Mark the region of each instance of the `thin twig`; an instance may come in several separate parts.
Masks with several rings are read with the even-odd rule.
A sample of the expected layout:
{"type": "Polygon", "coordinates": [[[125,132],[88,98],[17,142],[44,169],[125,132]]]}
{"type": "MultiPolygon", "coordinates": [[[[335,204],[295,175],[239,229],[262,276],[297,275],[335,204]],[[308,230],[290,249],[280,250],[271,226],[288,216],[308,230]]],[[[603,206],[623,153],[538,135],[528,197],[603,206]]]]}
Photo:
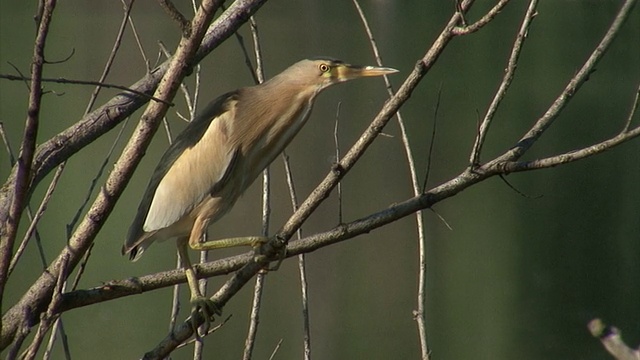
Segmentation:
{"type": "MultiPolygon", "coordinates": [[[[156,120],[145,114],[144,120],[133,133],[134,137],[124,151],[123,156],[114,166],[101,192],[74,235],[58,256],[38,278],[33,281],[23,297],[4,312],[2,318],[2,334],[0,338],[0,349],[5,349],[11,345],[12,351],[16,355],[26,334],[21,324],[36,324],[41,314],[37,309],[46,308],[54,288],[62,255],[70,254],[70,267],[75,268],[99,231],[108,218],[157,128],[156,120]]],[[[249,16],[259,10],[266,0],[239,0],[230,5],[228,10],[214,22],[204,37],[200,37],[210,22],[204,18],[196,16],[198,34],[182,43],[174,57],[143,77],[131,87],[146,93],[151,93],[158,87],[157,92],[164,100],[172,98],[173,85],[180,82],[185,70],[184,64],[194,64],[199,62],[225,40],[229,38],[249,16]]],[[[148,103],[148,99],[134,94],[119,94],[94,111],[39,146],[33,164],[32,189],[56,167],[121,122],[144,104],[148,103]]],[[[6,231],[11,218],[9,209],[14,201],[17,176],[17,164],[2,187],[9,191],[0,191],[0,232],[6,231]]],[[[201,13],[211,16],[212,7],[205,1],[201,13]]],[[[151,113],[157,113],[156,103],[151,102],[151,113]]]]}
{"type": "Polygon", "coordinates": [[[274,359],[277,352],[281,346],[283,339],[280,339],[276,345],[276,346],[273,351],[269,358],[269,360],[273,360],[274,359]]]}
{"type": "Polygon", "coordinates": [[[629,112],[629,115],[626,120],[622,131],[620,132],[624,133],[628,131],[631,125],[633,119],[638,108],[640,104],[640,85],[639,85],[637,90],[636,91],[635,98],[629,112]]]}
{"type": "MultiPolygon", "coordinates": [[[[112,88],[126,91],[136,95],[144,97],[154,101],[163,103],[166,105],[173,106],[173,103],[166,101],[154,96],[145,93],[132,88],[120,85],[107,83],[98,81],[92,81],[71,79],[61,78],[41,78],[41,82],[47,82],[65,84],[86,85],[97,86],[105,88],[112,88]]],[[[0,78],[3,78],[9,80],[34,80],[30,77],[26,77],[4,74],[0,74],[0,78]]]]}
{"type": "Polygon", "coordinates": [[[533,146],[533,145],[552,124],[570,100],[587,80],[590,74],[593,72],[596,65],[604,55],[616,36],[620,33],[622,25],[628,19],[632,9],[637,0],[626,0],[623,4],[600,42],[593,51],[578,72],[573,76],[564,89],[548,109],[542,117],[538,119],[528,132],[521,138],[515,146],[498,158],[492,161],[495,163],[506,161],[514,161],[518,159],[533,146]]]}
{"type": "Polygon", "coordinates": [[[55,342],[59,332],[61,339],[63,348],[66,360],[71,360],[71,353],[69,344],[68,340],[61,317],[58,317],[55,322],[53,326],[53,331],[51,332],[47,346],[45,349],[42,359],[45,360],[50,360],[55,342]]]}
{"type": "MultiPolygon", "coordinates": [[[[209,329],[207,333],[202,335],[202,337],[204,337],[208,336],[221,328],[231,319],[232,315],[229,315],[224,319],[216,326],[210,329],[209,329]]],[[[194,337],[194,338],[188,341],[186,341],[177,346],[176,349],[179,349],[189,345],[193,343],[195,343],[199,341],[199,339],[198,339],[194,337]]]]}
{"type": "Polygon", "coordinates": [[[536,14],[537,0],[531,0],[511,51],[504,76],[494,97],[479,127],[477,136],[470,155],[470,166],[475,167],[479,164],[479,159],[481,150],[486,138],[489,128],[499,106],[505,96],[514,77],[521,51],[532,21],[536,14]]]}
{"type": "Polygon", "coordinates": [[[265,81],[264,74],[264,65],[262,57],[262,52],[260,44],[259,31],[255,17],[256,16],[251,16],[249,20],[253,43],[255,59],[256,59],[256,69],[255,73],[259,84],[263,83],[265,81]]]}
{"type": "Polygon", "coordinates": [[[12,167],[15,163],[15,158],[5,131],[3,122],[0,122],[0,136],[2,139],[5,146],[5,150],[7,153],[9,159],[9,163],[12,167]]]}
{"type": "MultiPolygon", "coordinates": [[[[124,13],[123,18],[114,43],[112,49],[106,62],[106,64],[100,77],[97,83],[103,83],[106,79],[114,62],[117,53],[118,53],[127,23],[127,19],[129,18],[135,0],[130,0],[130,2],[127,6],[126,2],[122,0],[124,7],[124,13]]],[[[88,104],[85,110],[85,115],[89,113],[93,107],[97,99],[98,95],[102,88],[102,86],[96,86],[92,94],[88,104]]]]}
{"type": "MultiPolygon", "coordinates": [[[[0,121],[0,137],[2,137],[4,143],[7,151],[11,166],[13,166],[15,162],[15,158],[8,139],[6,136],[3,125],[0,121]]],[[[34,226],[33,230],[33,234],[35,237],[43,269],[48,265],[44,254],[44,250],[41,243],[41,239],[37,227],[34,226]]],[[[10,264],[8,272],[10,275],[17,263],[17,261],[20,256],[18,254],[23,252],[29,239],[25,236],[15,253],[10,264]]],[[[29,221],[33,224],[35,218],[30,205],[27,203],[27,214],[29,221]]],[[[44,197],[53,192],[51,183],[44,197]]],[[[57,178],[59,178],[59,171],[55,172],[53,182],[57,182],[57,178]]],[[[30,231],[28,228],[27,233],[30,231]]]]}
{"type": "Polygon", "coordinates": [[[24,360],[30,360],[34,359],[47,332],[53,323],[57,320],[60,315],[57,310],[62,300],[62,296],[68,275],[68,257],[66,257],[61,265],[61,270],[57,280],[57,284],[50,303],[45,314],[44,315],[36,332],[34,339],[22,358],[24,360]]]}
{"type": "Polygon", "coordinates": [[[630,140],[640,136],[640,125],[614,137],[587,147],[571,151],[550,157],[521,162],[517,161],[492,162],[491,166],[500,167],[505,174],[512,172],[517,172],[549,168],[587,158],[603,152],[630,140]]]}
{"type": "MultiPolygon", "coordinates": [[[[425,309],[426,299],[426,273],[427,269],[426,256],[426,238],[422,211],[416,211],[416,223],[418,236],[419,252],[419,264],[420,270],[419,274],[418,299],[418,304],[417,309],[413,314],[418,326],[421,349],[422,359],[427,360],[431,357],[428,345],[426,327],[426,313],[425,309]]],[[[400,111],[396,111],[396,117],[401,133],[402,141],[410,173],[413,192],[415,197],[424,191],[420,188],[412,151],[404,121],[400,111]]],[[[382,67],[382,60],[370,26],[364,13],[357,0],[353,1],[366,32],[378,65],[382,67]]],[[[394,96],[393,88],[386,74],[384,78],[386,85],[387,91],[390,97],[394,96]]]]}
{"type": "MultiPolygon", "coordinates": [[[[304,254],[298,254],[298,270],[300,279],[301,291],[301,298],[303,321],[303,352],[305,360],[311,360],[311,344],[309,308],[308,285],[306,270],[306,262],[304,254]]],[[[294,213],[298,207],[298,201],[293,177],[288,156],[283,152],[283,160],[285,169],[285,173],[291,202],[294,213]]],[[[301,228],[297,230],[296,235],[298,240],[302,238],[302,230],[301,228]]],[[[340,217],[340,223],[342,223],[342,217],[340,217]]]]}
{"type": "MultiPolygon", "coordinates": [[[[174,284],[172,291],[172,304],[170,312],[169,331],[173,331],[175,328],[177,322],[177,318],[179,314],[180,306],[180,284],[174,284]]],[[[182,261],[181,257],[177,254],[176,266],[176,270],[182,269],[182,261]]]]}
{"type": "Polygon", "coordinates": [[[442,83],[441,83],[437,94],[436,103],[434,108],[433,121],[433,125],[430,138],[429,147],[427,154],[426,166],[425,175],[422,186],[421,193],[425,191],[427,187],[431,172],[432,160],[433,153],[437,131],[438,117],[439,108],[440,108],[442,89],[442,83]]]}
{"type": "MultiPolygon", "coordinates": [[[[266,278],[266,272],[262,271],[257,274],[254,287],[253,298],[250,314],[249,327],[243,351],[243,360],[251,360],[257,336],[259,321],[259,317],[264,289],[264,285],[266,278]]],[[[258,84],[264,82],[264,65],[262,61],[262,55],[258,30],[257,23],[254,17],[250,17],[250,21],[254,52],[256,59],[256,67],[255,71],[251,66],[248,67],[254,79],[258,84]]],[[[271,182],[269,166],[263,171],[262,202],[262,236],[268,236],[271,210],[270,205],[270,182],[271,182]]],[[[242,39],[238,34],[236,34],[245,55],[247,65],[251,63],[242,39]]]]}
{"type": "Polygon", "coordinates": [[[173,20],[177,22],[181,29],[183,37],[189,37],[191,30],[191,24],[189,20],[183,15],[180,12],[170,0],[157,0],[161,6],[167,13],[171,18],[173,20]]]}
{"type": "Polygon", "coordinates": [[[257,332],[260,319],[259,315],[261,307],[265,277],[264,273],[259,273],[256,277],[256,281],[254,287],[252,306],[251,305],[248,333],[245,342],[243,353],[243,360],[251,360],[253,350],[254,349],[257,332]]]}
{"type": "MultiPolygon", "coordinates": [[[[18,262],[36,229],[38,223],[44,214],[53,193],[58,183],[64,169],[64,162],[58,168],[54,175],[48,188],[35,214],[32,218],[31,222],[20,244],[16,250],[9,266],[8,274],[10,276],[18,262]]],[[[44,257],[44,254],[40,255],[44,257]]]]}
{"type": "MultiPolygon", "coordinates": [[[[334,136],[335,158],[335,163],[339,162],[341,156],[340,152],[339,139],[339,121],[341,105],[341,102],[338,102],[336,109],[335,121],[334,130],[334,136]]],[[[337,186],[336,191],[338,203],[338,223],[342,223],[343,219],[342,189],[342,185],[340,182],[337,186]]],[[[296,201],[294,211],[298,210],[297,209],[297,199],[296,201]]]]}
{"type": "MultiPolygon", "coordinates": [[[[128,19],[133,35],[140,53],[145,65],[145,69],[148,74],[151,69],[150,61],[146,55],[142,42],[134,22],[130,15],[128,19]]],[[[127,6],[124,0],[121,0],[124,6],[127,7],[127,6]]],[[[131,7],[132,3],[128,6],[131,7]]]]}
{"type": "Polygon", "coordinates": [[[475,32],[479,30],[493,20],[499,13],[507,4],[510,0],[500,0],[495,6],[480,19],[473,24],[469,25],[463,24],[463,27],[456,27],[453,32],[457,35],[466,35],[475,32]]]}
{"type": "Polygon", "coordinates": [[[34,45],[31,70],[31,79],[27,115],[20,153],[18,158],[16,179],[13,188],[14,196],[9,208],[8,219],[5,229],[0,226],[0,309],[3,300],[5,287],[8,277],[8,271],[21,216],[27,202],[27,195],[30,191],[32,175],[32,162],[34,157],[39,123],[40,108],[42,95],[41,81],[45,59],[44,54],[44,49],[54,9],[56,5],[56,0],[48,0],[44,2],[34,45]]]}
{"type": "MultiPolygon", "coordinates": [[[[395,204],[389,207],[348,223],[341,224],[330,230],[318,233],[288,244],[286,258],[309,252],[361,235],[415,213],[419,210],[429,208],[438,203],[461,192],[470,186],[497,175],[508,173],[510,169],[506,168],[500,164],[494,165],[487,164],[475,171],[466,170],[453,178],[426,192],[395,204]]],[[[60,311],[67,311],[73,308],[89,305],[138,293],[150,291],[186,281],[184,273],[177,270],[172,270],[133,279],[118,280],[94,289],[76,291],[65,294],[60,311]]],[[[199,265],[197,272],[205,277],[224,275],[235,271],[235,277],[246,276],[245,272],[257,271],[263,266],[254,262],[252,253],[248,253],[199,265]]],[[[610,142],[606,144],[609,148],[630,140],[634,137],[640,136],[640,125],[631,131],[610,140],[617,139],[617,142],[610,142]]],[[[190,323],[184,323],[166,339],[179,341],[184,336],[183,332],[190,331],[190,323]]],[[[236,291],[240,288],[229,288],[229,284],[222,288],[236,291]]],[[[526,169],[527,170],[543,169],[541,167],[526,169]]],[[[221,305],[225,302],[218,300],[221,305]]]]}

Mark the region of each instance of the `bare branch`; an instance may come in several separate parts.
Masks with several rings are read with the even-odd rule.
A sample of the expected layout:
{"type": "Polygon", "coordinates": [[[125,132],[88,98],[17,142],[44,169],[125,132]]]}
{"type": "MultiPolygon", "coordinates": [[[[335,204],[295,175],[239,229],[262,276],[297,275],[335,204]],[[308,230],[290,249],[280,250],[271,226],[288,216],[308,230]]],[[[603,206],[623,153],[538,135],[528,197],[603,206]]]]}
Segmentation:
{"type": "Polygon", "coordinates": [[[67,272],[68,266],[68,257],[63,259],[59,276],[57,277],[56,288],[53,294],[52,300],[48,307],[48,308],[41,321],[33,341],[31,345],[22,357],[25,360],[30,360],[34,359],[47,332],[51,326],[57,320],[60,315],[57,310],[62,298],[62,295],[68,274],[67,272]]]}
{"type": "Polygon", "coordinates": [[[607,326],[599,319],[594,319],[588,323],[588,328],[592,336],[600,339],[606,350],[617,360],[640,360],[640,350],[631,348],[625,344],[618,329],[612,326],[607,326]]]}
{"type": "Polygon", "coordinates": [[[640,86],[638,86],[633,104],[630,111],[622,131],[623,133],[629,131],[632,121],[640,104],[640,86]]]}
{"type": "MultiPolygon", "coordinates": [[[[304,254],[298,254],[298,270],[300,279],[301,291],[301,298],[303,321],[303,352],[305,360],[311,360],[311,337],[310,332],[309,309],[308,284],[306,272],[306,262],[304,254]]],[[[283,161],[285,169],[285,172],[292,208],[294,212],[298,209],[298,200],[288,155],[283,152],[283,161]]],[[[300,227],[296,232],[297,239],[301,239],[302,235],[302,230],[300,227]]],[[[341,209],[340,207],[339,223],[342,223],[341,209]]]]}
{"type": "Polygon", "coordinates": [[[500,167],[502,172],[508,173],[513,172],[517,172],[554,167],[563,164],[583,159],[603,152],[639,136],[640,136],[640,126],[619,134],[616,136],[596,144],[577,150],[546,158],[520,162],[516,161],[508,161],[501,163],[494,163],[494,167],[500,167]]]}
{"type": "MultiPolygon", "coordinates": [[[[427,268],[426,259],[426,239],[424,225],[424,221],[422,211],[416,211],[416,223],[418,236],[419,252],[419,264],[420,270],[419,274],[418,295],[418,308],[414,313],[414,317],[418,325],[418,332],[421,348],[421,356],[423,360],[429,360],[430,356],[428,345],[426,327],[426,272],[427,268]]],[[[418,195],[423,191],[420,187],[418,180],[415,163],[404,120],[400,111],[396,111],[396,117],[401,133],[402,141],[409,169],[414,196],[418,195]]],[[[382,67],[382,60],[367,19],[357,0],[352,0],[355,6],[368,36],[370,44],[378,65],[382,67]]],[[[394,94],[392,86],[387,76],[384,76],[387,91],[391,98],[394,94]]]]}
{"type": "MultiPolygon", "coordinates": [[[[143,97],[132,94],[119,94],[99,108],[95,110],[67,129],[42,144],[37,148],[33,163],[33,173],[30,190],[34,188],[46,175],[61,163],[117,125],[148,101],[148,96],[143,97]]],[[[268,0],[240,0],[235,2],[213,23],[202,42],[191,64],[196,64],[236,31],[239,27],[268,0]]],[[[0,192],[0,229],[4,229],[9,218],[8,210],[13,199],[17,170],[15,166],[4,186],[9,190],[0,192]]],[[[151,95],[168,68],[169,60],[145,76],[129,88],[145,94],[151,95]]]]}
{"type": "MultiPolygon", "coordinates": [[[[262,299],[266,277],[265,271],[261,271],[256,276],[256,281],[254,286],[253,299],[250,314],[249,327],[243,351],[243,360],[251,360],[257,336],[259,321],[259,316],[262,303],[262,299]]],[[[237,36],[244,54],[249,70],[257,84],[264,82],[264,71],[257,24],[255,18],[251,17],[250,21],[254,52],[256,60],[256,71],[250,66],[251,62],[242,39],[238,33],[237,36]]],[[[271,180],[269,166],[263,171],[262,202],[262,229],[261,234],[266,237],[269,233],[269,227],[271,212],[271,197],[270,186],[271,180]]]]}
{"type": "MultiPolygon", "coordinates": [[[[57,165],[112,128],[142,105],[147,100],[130,94],[120,94],[73,126],[38,147],[33,164],[34,173],[31,182],[31,189],[57,165]]],[[[72,269],[76,266],[82,253],[87,250],[93,238],[108,216],[134,167],[135,150],[125,152],[124,162],[130,163],[131,167],[116,165],[96,203],[97,208],[92,208],[65,250],[75,253],[70,259],[70,265],[72,269]]],[[[16,337],[21,329],[20,324],[37,323],[38,314],[45,309],[52,292],[59,269],[59,258],[32,285],[21,300],[3,314],[2,333],[0,337],[0,349],[6,348],[16,337]]],[[[219,17],[210,28],[196,53],[188,63],[195,64],[233,33],[237,27],[259,8],[267,0],[240,0],[233,3],[226,12],[219,17]]],[[[133,88],[149,94],[169,68],[168,62],[138,82],[133,88]]],[[[0,229],[4,230],[9,217],[6,210],[15,197],[12,191],[0,191],[0,229]]],[[[139,146],[143,146],[145,141],[150,139],[151,127],[144,124],[136,140],[139,146]]],[[[9,184],[16,184],[16,168],[9,177],[3,189],[9,184]]]]}
{"type": "Polygon", "coordinates": [[[47,207],[51,197],[56,187],[64,169],[64,163],[58,167],[42,200],[40,205],[32,219],[30,224],[26,232],[11,261],[8,272],[9,276],[13,271],[25,249],[30,239],[34,233],[37,225],[47,207]]]}
{"type": "MultiPolygon", "coordinates": [[[[122,0],[124,7],[124,11],[123,18],[114,43],[111,51],[99,80],[98,79],[98,83],[103,83],[106,79],[114,62],[117,53],[120,47],[126,26],[128,20],[135,0],[130,0],[130,2],[127,6],[126,1],[122,0]]],[[[92,94],[88,104],[85,110],[85,115],[89,113],[95,104],[98,95],[102,87],[103,86],[97,85],[92,94]]]]}
{"type": "Polygon", "coordinates": [[[626,0],[617,14],[601,41],[578,72],[569,82],[565,88],[541,118],[537,120],[533,127],[525,134],[515,146],[500,157],[494,160],[494,162],[513,161],[521,157],[540,137],[553,123],[557,117],[575,94],[587,80],[596,65],[600,60],[620,31],[620,29],[629,16],[637,0],[626,0]]]}
{"type": "Polygon", "coordinates": [[[465,25],[461,27],[456,27],[453,32],[457,35],[466,35],[475,32],[479,30],[494,19],[507,4],[508,4],[509,0],[500,0],[491,10],[480,19],[473,24],[469,25],[465,25]]]}
{"type": "Polygon", "coordinates": [[[254,346],[257,334],[258,326],[260,321],[259,316],[261,305],[265,279],[265,274],[259,273],[256,278],[253,295],[253,299],[250,314],[249,327],[247,336],[245,340],[243,355],[243,360],[250,360],[252,356],[254,346]]]}
{"type": "Polygon", "coordinates": [[[180,12],[170,0],[157,0],[161,6],[170,17],[170,18],[178,23],[182,32],[182,36],[186,38],[190,36],[191,32],[191,22],[185,17],[180,12]]]}
{"type": "MultiPolygon", "coordinates": [[[[455,13],[429,51],[416,65],[413,71],[394,97],[387,101],[380,112],[353,147],[306,200],[271,241],[262,247],[266,258],[262,261],[248,263],[234,274],[211,298],[218,306],[222,307],[271,259],[277,259],[286,242],[308,217],[315,210],[342,178],[353,166],[362,155],[402,104],[406,101],[419,82],[433,65],[450,40],[454,37],[452,30],[461,17],[460,13],[455,13]]],[[[156,358],[164,356],[173,350],[179,344],[192,335],[191,323],[184,323],[159,343],[155,349],[145,355],[146,358],[156,358]]],[[[196,319],[191,319],[194,323],[201,324],[204,319],[199,315],[196,319]]],[[[462,5],[467,7],[474,1],[468,0],[462,5]]]]}
{"type": "MultiPolygon", "coordinates": [[[[68,244],[48,269],[33,285],[37,289],[34,293],[30,293],[4,315],[4,319],[9,319],[13,321],[3,321],[1,349],[13,338],[19,322],[36,323],[37,319],[22,319],[18,314],[11,311],[29,305],[34,309],[46,303],[46,299],[51,296],[54,284],[52,280],[58,276],[62,260],[68,258],[71,270],[75,267],[89,247],[115,205],[116,202],[141,159],[143,154],[167,109],[165,104],[157,102],[151,102],[142,116],[134,136],[127,145],[94,203],[72,237],[68,240],[68,244]]],[[[193,32],[189,38],[183,38],[156,92],[156,96],[165,100],[172,99],[187,70],[183,64],[191,62],[211,20],[216,6],[213,1],[204,1],[201,6],[193,21],[193,32]]]]}
{"type": "Polygon", "coordinates": [[[28,194],[30,190],[30,180],[32,176],[32,164],[36,145],[42,93],[41,82],[44,61],[44,49],[54,9],[56,5],[56,0],[44,1],[42,12],[39,16],[39,24],[33,51],[30,88],[27,115],[22,143],[18,159],[16,177],[13,186],[13,198],[8,207],[8,218],[4,226],[0,226],[0,310],[4,295],[4,291],[8,276],[8,272],[18,228],[24,207],[28,200],[28,194]]]}
{"type": "Polygon", "coordinates": [[[283,339],[280,339],[276,345],[269,358],[269,360],[273,360],[275,357],[283,341],[283,339]]]}
{"type": "Polygon", "coordinates": [[[530,26],[533,19],[536,15],[537,0],[531,0],[523,21],[513,46],[507,65],[504,77],[480,125],[476,139],[471,152],[470,161],[471,166],[477,166],[479,162],[480,153],[488,132],[490,126],[498,107],[505,96],[510,85],[514,77],[519,57],[530,26]]]}
{"type": "MultiPolygon", "coordinates": [[[[47,82],[63,84],[88,85],[95,86],[99,88],[110,88],[122,90],[140,96],[159,102],[164,102],[166,105],[173,106],[172,102],[167,102],[153,96],[137,90],[128,87],[115,84],[111,84],[100,81],[79,80],[62,78],[42,78],[40,82],[47,82]]],[[[32,78],[20,76],[0,74],[0,78],[3,78],[9,80],[32,80],[32,78]]],[[[97,92],[93,92],[92,96],[97,96],[97,92]]],[[[92,105],[91,101],[89,105],[92,105]]]]}

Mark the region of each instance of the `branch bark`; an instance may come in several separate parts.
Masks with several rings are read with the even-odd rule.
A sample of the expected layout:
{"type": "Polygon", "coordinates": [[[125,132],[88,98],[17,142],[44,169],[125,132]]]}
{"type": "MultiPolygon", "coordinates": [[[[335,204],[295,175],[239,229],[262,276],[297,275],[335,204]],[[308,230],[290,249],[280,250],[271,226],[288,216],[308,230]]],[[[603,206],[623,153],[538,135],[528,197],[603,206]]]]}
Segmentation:
{"type": "MultiPolygon", "coordinates": [[[[68,240],[68,245],[26,293],[20,301],[3,316],[2,333],[0,340],[0,349],[4,349],[13,339],[20,324],[29,327],[38,322],[38,316],[45,308],[51,296],[63,260],[68,258],[70,270],[75,267],[84,253],[89,247],[115,205],[115,203],[124,189],[157,128],[162,117],[166,113],[167,107],[164,103],[152,102],[143,115],[137,128],[94,203],[72,237],[68,240]]],[[[194,63],[197,50],[213,17],[215,10],[220,4],[213,1],[205,1],[192,21],[192,30],[188,38],[182,38],[175,55],[171,59],[156,91],[155,96],[166,101],[171,100],[187,72],[194,63]]]]}

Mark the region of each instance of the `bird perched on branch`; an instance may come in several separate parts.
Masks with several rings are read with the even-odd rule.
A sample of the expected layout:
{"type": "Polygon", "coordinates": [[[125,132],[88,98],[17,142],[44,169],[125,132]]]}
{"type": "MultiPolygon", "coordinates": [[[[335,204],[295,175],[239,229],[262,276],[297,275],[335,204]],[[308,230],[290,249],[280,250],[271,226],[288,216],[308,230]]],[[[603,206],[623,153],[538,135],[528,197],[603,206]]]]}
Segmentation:
{"type": "Polygon", "coordinates": [[[187,245],[196,251],[247,245],[255,248],[266,242],[267,238],[258,236],[204,241],[204,236],[209,225],[223,217],[256,178],[290,142],[309,118],[316,97],[324,88],[353,79],[396,73],[395,69],[383,67],[350,65],[338,60],[326,58],[299,61],[263,84],[239,89],[222,95],[208,105],[178,136],[162,157],[153,174],[139,206],[135,219],[129,229],[122,251],[136,261],[153,241],[176,238],[191,293],[192,319],[198,311],[202,311],[207,325],[214,314],[220,312],[215,303],[201,294],[198,287],[196,275],[188,255],[187,245]]]}

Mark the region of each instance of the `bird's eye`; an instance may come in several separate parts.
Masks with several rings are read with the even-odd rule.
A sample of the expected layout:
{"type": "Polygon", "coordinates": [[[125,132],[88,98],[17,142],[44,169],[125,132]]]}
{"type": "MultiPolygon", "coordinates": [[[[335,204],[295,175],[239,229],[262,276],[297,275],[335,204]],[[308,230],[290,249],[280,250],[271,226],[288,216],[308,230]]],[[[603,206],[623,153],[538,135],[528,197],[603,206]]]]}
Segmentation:
{"type": "Polygon", "coordinates": [[[324,63],[321,63],[318,68],[319,68],[320,71],[324,73],[324,72],[328,72],[330,70],[330,66],[324,63]]]}

